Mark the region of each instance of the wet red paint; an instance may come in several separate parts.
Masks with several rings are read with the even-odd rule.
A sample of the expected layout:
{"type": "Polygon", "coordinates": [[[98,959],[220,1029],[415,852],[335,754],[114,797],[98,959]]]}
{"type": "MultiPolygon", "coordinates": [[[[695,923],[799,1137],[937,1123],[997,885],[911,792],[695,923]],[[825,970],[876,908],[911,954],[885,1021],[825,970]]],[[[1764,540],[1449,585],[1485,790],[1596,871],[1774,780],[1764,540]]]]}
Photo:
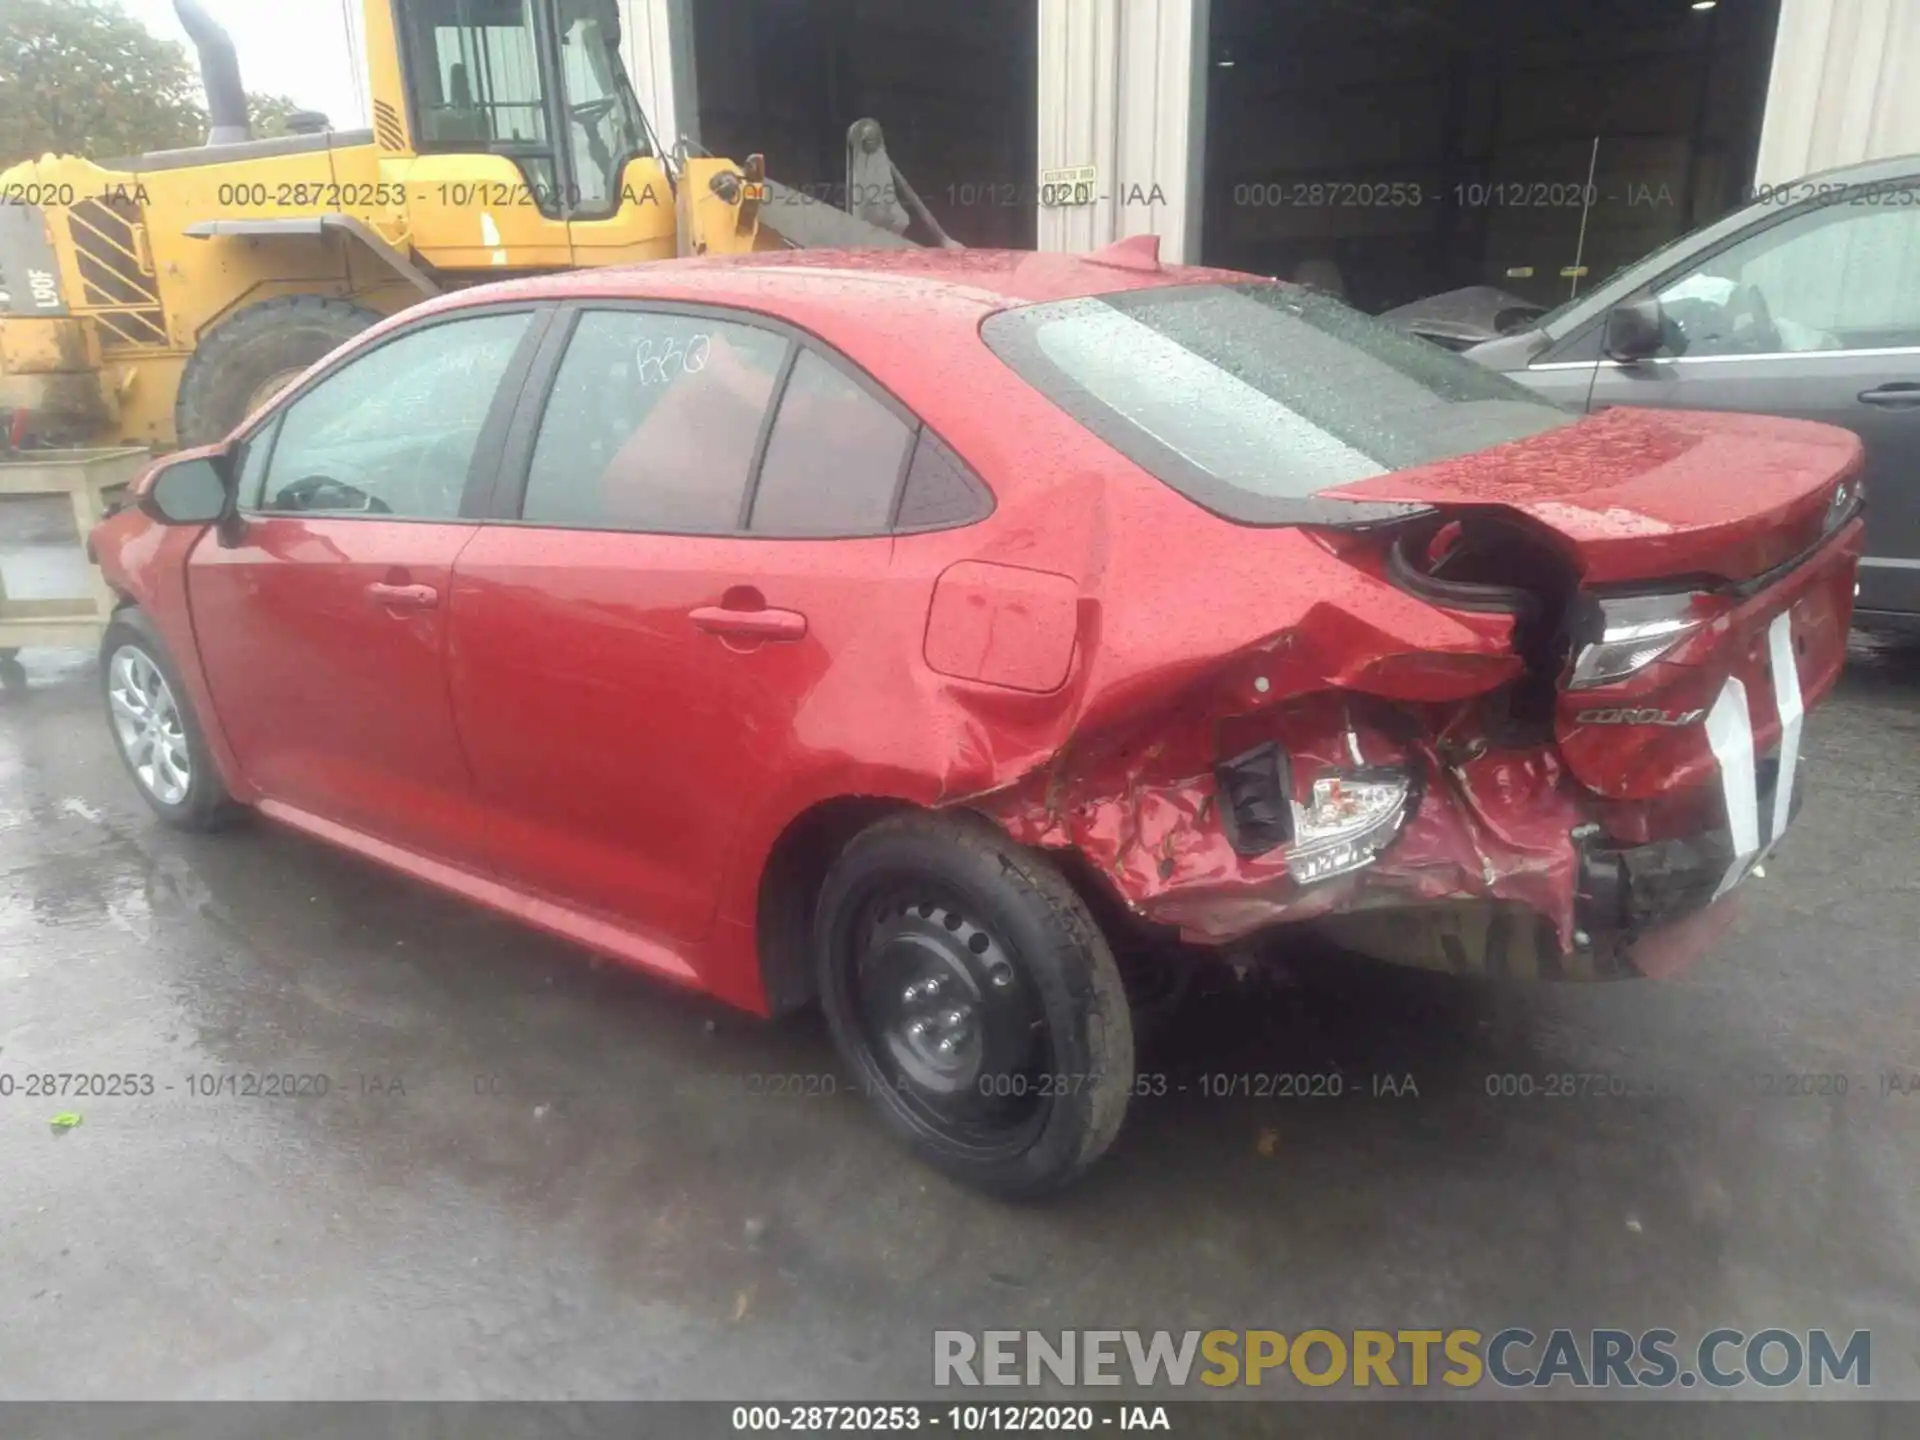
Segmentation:
{"type": "MultiPolygon", "coordinates": [[[[1572,725],[1505,740],[1496,700],[1523,670],[1508,617],[1436,608],[1386,577],[1377,536],[1238,527],[1201,510],[1101,442],[1013,374],[978,339],[981,319],[1005,305],[1155,284],[1243,278],[1216,271],[1124,269],[1059,255],[795,255],[592,271],[461,293],[421,308],[431,313],[506,298],[693,300],[771,315],[812,333],[875,375],[988,483],[997,503],[991,516],[966,528],[863,540],[779,540],[568,531],[477,522],[388,524],[356,517],[251,519],[237,547],[127,511],[95,534],[108,580],[155,615],[231,789],[281,819],[610,954],[753,1009],[766,1008],[758,935],[762,878],[779,841],[817,807],[852,797],[978,809],[1032,845],[1075,848],[1136,912],[1213,944],[1351,906],[1457,899],[1510,900],[1540,913],[1572,944],[1575,827],[1593,821],[1628,843],[1723,822],[1699,735],[1572,725]],[[1299,887],[1278,853],[1239,856],[1220,823],[1211,767],[1267,738],[1287,748],[1301,799],[1318,775],[1365,764],[1405,766],[1422,784],[1418,805],[1393,845],[1365,872],[1299,887]],[[338,588],[403,572],[446,597],[432,614],[383,615],[338,588]],[[694,623],[694,613],[745,606],[804,616],[792,637],[743,640],[694,623]]],[[[1842,432],[1784,422],[1613,413],[1491,453],[1362,482],[1342,494],[1515,510],[1579,560],[1589,582],[1706,573],[1750,575],[1806,547],[1858,445],[1842,432]]],[[[1858,536],[1854,533],[1608,698],[1688,705],[1752,663],[1750,645],[1784,604],[1807,616],[1800,678],[1810,703],[1831,687],[1844,646],[1858,536]]],[[[1779,727],[1756,707],[1761,744],[1779,727]]]]}
{"type": "Polygon", "coordinates": [[[1864,524],[1856,519],[1813,559],[1745,603],[1712,605],[1713,619],[1666,655],[1625,681],[1561,696],[1555,732],[1561,752],[1585,786],[1609,798],[1652,802],[1710,784],[1716,767],[1703,726],[1581,724],[1580,714],[1621,709],[1686,713],[1711,707],[1729,677],[1740,678],[1746,689],[1756,752],[1766,754],[1780,742],[1781,721],[1773,702],[1767,647],[1767,624],[1784,609],[1791,612],[1804,703],[1810,708],[1832,691],[1843,666],[1864,524]]]}
{"type": "Polygon", "coordinates": [[[1330,492],[1346,498],[1499,507],[1522,514],[1563,540],[1592,585],[1658,579],[1693,574],[1743,579],[1762,573],[1807,549],[1819,538],[1835,477],[1858,472],[1864,459],[1861,441],[1850,431],[1804,421],[1750,415],[1615,408],[1575,425],[1471,455],[1364,480],[1330,492]]]}

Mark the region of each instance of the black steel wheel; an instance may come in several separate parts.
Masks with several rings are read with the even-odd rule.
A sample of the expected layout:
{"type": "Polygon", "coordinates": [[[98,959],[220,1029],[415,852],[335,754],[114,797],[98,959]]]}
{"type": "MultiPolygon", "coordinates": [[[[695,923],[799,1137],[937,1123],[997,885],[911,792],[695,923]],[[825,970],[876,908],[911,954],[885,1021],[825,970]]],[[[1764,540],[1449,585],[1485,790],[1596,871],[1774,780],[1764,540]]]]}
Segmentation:
{"type": "Polygon", "coordinates": [[[882,821],[852,841],[829,872],[817,912],[815,947],[824,1010],[840,1051],[888,1124],[928,1160],[970,1183],[1006,1195],[1032,1195],[1066,1184],[1104,1151],[1117,1134],[1134,1081],[1131,1023],[1121,979],[1105,940],[1073,888],[1043,856],[1015,844],[979,817],[908,814],[882,821]]]}

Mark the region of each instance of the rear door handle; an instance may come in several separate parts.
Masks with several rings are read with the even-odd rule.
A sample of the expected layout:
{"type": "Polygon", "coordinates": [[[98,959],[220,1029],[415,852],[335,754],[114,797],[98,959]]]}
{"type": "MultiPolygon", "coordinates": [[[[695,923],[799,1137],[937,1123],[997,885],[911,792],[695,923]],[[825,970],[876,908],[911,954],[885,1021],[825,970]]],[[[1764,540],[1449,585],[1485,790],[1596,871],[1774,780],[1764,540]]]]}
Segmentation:
{"type": "Polygon", "coordinates": [[[367,586],[365,593],[373,603],[394,610],[419,610],[435,608],[439,601],[439,591],[432,586],[423,584],[398,584],[375,582],[367,586]]]}
{"type": "Polygon", "coordinates": [[[1920,407],[1920,383],[1910,382],[1894,382],[1878,388],[1861,392],[1857,398],[1863,403],[1888,408],[1920,407]]]}
{"type": "Polygon", "coordinates": [[[721,636],[791,642],[805,638],[808,626],[805,615],[793,611],[771,608],[739,610],[718,606],[699,607],[689,613],[693,623],[703,631],[721,636]]]}

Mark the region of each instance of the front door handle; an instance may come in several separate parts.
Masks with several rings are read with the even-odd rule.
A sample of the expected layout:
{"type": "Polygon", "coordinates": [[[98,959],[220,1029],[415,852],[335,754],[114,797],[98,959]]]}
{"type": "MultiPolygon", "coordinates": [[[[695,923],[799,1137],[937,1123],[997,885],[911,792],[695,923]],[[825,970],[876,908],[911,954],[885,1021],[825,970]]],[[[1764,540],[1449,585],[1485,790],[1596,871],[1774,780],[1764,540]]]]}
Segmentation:
{"type": "Polygon", "coordinates": [[[807,635],[807,618],[801,613],[776,608],[734,609],[721,606],[695,608],[690,614],[693,623],[703,631],[720,636],[765,641],[798,642],[807,635]]]}
{"type": "Polygon", "coordinates": [[[399,584],[376,582],[367,586],[366,594],[373,603],[392,610],[421,610],[435,608],[439,602],[439,592],[435,587],[423,584],[399,584]]]}
{"type": "Polygon", "coordinates": [[[1896,382],[1862,392],[1856,397],[1863,403],[1885,408],[1909,408],[1920,407],[1920,383],[1910,382],[1896,382]]]}

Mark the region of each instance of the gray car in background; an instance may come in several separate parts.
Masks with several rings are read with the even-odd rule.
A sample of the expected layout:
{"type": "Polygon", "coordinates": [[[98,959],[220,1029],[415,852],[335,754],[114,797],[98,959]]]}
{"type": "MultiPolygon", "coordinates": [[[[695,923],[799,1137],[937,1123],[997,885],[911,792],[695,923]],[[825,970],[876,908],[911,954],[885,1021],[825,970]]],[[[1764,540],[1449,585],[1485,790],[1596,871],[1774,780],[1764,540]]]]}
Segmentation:
{"type": "Polygon", "coordinates": [[[1757,190],[1753,203],[1666,246],[1525,327],[1467,350],[1471,357],[1579,410],[1625,405],[1770,413],[1838,424],[1858,432],[1867,446],[1868,531],[1855,620],[1864,628],[1920,630],[1920,155],[1848,167],[1757,190]]]}

